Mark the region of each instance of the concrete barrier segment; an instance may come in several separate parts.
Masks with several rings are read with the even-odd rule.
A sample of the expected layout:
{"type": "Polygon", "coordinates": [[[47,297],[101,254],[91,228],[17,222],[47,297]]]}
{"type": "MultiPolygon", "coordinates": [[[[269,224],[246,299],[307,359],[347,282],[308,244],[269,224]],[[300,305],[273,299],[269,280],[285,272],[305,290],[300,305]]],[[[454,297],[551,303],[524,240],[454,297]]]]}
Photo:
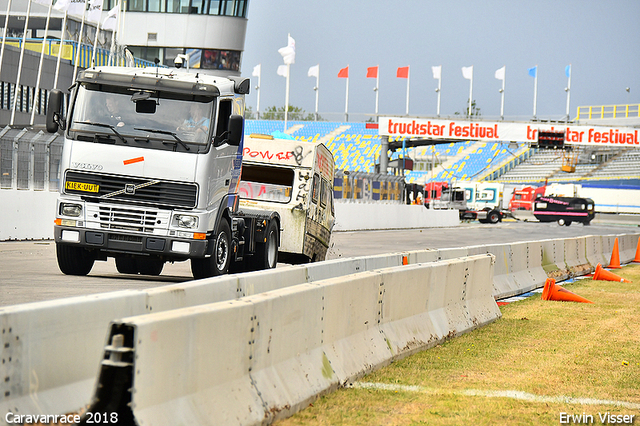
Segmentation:
{"type": "Polygon", "coordinates": [[[564,240],[541,240],[542,258],[542,267],[549,278],[553,278],[557,281],[565,280],[571,276],[570,271],[568,270],[564,261],[564,240]]]}
{"type": "MultiPolygon", "coordinates": [[[[113,324],[112,329],[132,330],[130,362],[127,366],[104,361],[92,410],[99,410],[112,394],[105,386],[118,366],[132,377],[129,405],[122,404],[123,416],[128,407],[138,424],[262,424],[286,416],[304,407],[315,398],[415,350],[427,347],[435,341],[461,334],[500,316],[491,294],[492,256],[484,255],[471,258],[403,266],[359,273],[280,289],[235,300],[126,318],[113,324]],[[444,318],[440,331],[430,320],[430,309],[440,310],[444,318]]],[[[108,361],[110,348],[106,346],[104,359],[108,361]]]]}
{"type": "Polygon", "coordinates": [[[2,342],[0,372],[0,424],[5,424],[7,413],[58,414],[72,412],[89,404],[97,366],[103,353],[105,328],[115,316],[139,315],[146,312],[144,294],[134,291],[119,291],[115,292],[12,306],[0,308],[0,337],[2,342]]]}

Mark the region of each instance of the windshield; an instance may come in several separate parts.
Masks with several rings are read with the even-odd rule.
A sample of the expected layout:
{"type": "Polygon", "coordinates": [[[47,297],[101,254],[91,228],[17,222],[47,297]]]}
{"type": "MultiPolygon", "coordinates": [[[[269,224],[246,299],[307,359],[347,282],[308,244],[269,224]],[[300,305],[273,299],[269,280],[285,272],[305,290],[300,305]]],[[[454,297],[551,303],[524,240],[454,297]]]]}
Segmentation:
{"type": "Polygon", "coordinates": [[[113,143],[128,143],[127,138],[146,141],[161,140],[166,145],[187,147],[188,144],[206,145],[210,139],[211,121],[215,98],[177,95],[172,93],[129,90],[122,88],[113,88],[112,92],[108,86],[100,86],[88,84],[79,85],[69,131],[95,134],[100,133],[113,137],[113,143]]]}

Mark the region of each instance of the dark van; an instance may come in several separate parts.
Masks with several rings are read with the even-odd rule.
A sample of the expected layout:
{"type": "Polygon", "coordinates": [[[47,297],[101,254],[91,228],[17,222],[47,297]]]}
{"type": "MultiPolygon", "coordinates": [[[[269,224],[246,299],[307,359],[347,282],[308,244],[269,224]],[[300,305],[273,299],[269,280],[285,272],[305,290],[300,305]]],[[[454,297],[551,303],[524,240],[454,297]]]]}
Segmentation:
{"type": "Polygon", "coordinates": [[[572,222],[580,222],[587,226],[595,216],[595,205],[593,200],[589,198],[559,197],[555,196],[543,196],[535,199],[533,212],[534,216],[541,222],[552,222],[557,221],[559,225],[570,226],[572,222]]]}

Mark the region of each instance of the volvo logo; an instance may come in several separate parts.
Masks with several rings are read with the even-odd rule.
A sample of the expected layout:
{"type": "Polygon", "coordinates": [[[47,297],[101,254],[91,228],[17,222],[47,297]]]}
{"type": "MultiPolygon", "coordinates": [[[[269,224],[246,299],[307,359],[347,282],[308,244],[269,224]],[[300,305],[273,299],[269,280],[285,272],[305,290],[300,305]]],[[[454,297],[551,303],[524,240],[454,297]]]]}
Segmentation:
{"type": "Polygon", "coordinates": [[[76,162],[72,162],[71,167],[75,169],[91,170],[95,171],[99,171],[103,169],[103,166],[99,164],[84,163],[76,162]]]}
{"type": "Polygon", "coordinates": [[[129,195],[131,195],[135,194],[135,192],[136,186],[133,184],[126,184],[125,187],[125,193],[129,195]]]}

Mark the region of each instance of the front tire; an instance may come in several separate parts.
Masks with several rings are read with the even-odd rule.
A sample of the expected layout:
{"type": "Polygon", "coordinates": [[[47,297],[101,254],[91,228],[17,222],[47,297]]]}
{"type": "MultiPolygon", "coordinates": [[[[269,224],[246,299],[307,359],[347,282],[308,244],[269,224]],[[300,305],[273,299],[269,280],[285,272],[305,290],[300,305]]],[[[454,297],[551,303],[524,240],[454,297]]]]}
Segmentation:
{"type": "Polygon", "coordinates": [[[88,251],[81,247],[72,246],[70,245],[56,243],[56,252],[59,269],[66,275],[83,276],[87,275],[91,270],[94,264],[95,260],[88,251]]]}
{"type": "Polygon", "coordinates": [[[137,271],[142,275],[147,275],[156,276],[160,275],[163,269],[164,263],[161,259],[142,259],[138,258],[136,261],[137,271]]]}
{"type": "Polygon", "coordinates": [[[230,265],[232,253],[231,248],[231,233],[229,224],[226,219],[222,219],[216,232],[214,238],[209,242],[213,244],[213,251],[211,256],[203,259],[191,259],[191,267],[194,278],[199,279],[222,275],[227,273],[230,265]]]}

